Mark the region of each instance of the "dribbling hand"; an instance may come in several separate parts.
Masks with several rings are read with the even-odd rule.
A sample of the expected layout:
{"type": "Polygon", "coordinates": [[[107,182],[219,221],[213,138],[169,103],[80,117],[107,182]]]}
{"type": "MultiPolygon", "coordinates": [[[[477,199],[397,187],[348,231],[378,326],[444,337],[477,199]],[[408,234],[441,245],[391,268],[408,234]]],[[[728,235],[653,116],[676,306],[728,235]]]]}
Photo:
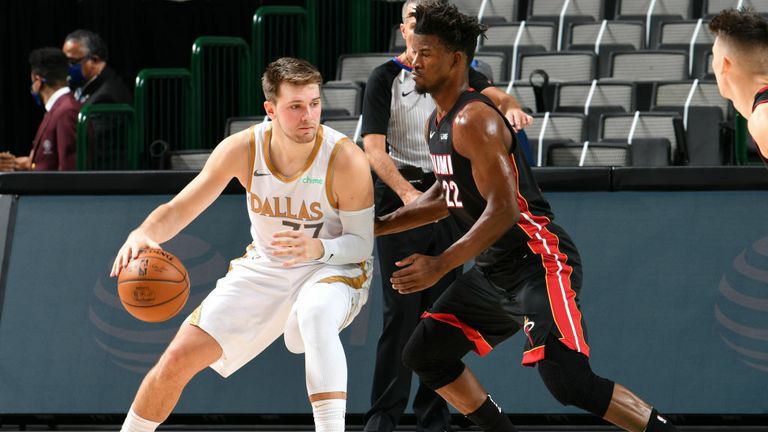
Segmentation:
{"type": "Polygon", "coordinates": [[[436,257],[418,254],[414,254],[406,258],[395,263],[396,266],[406,268],[394,272],[390,280],[393,288],[402,294],[408,294],[424,290],[432,286],[440,280],[447,271],[444,267],[440,258],[436,257]]]}
{"type": "Polygon", "coordinates": [[[137,258],[141,249],[161,249],[159,244],[145,235],[142,231],[134,230],[129,235],[126,241],[120,249],[115,259],[110,275],[112,277],[117,277],[120,273],[128,264],[131,260],[137,258]]]}
{"type": "Polygon", "coordinates": [[[313,261],[321,258],[325,251],[321,241],[319,239],[310,237],[302,231],[292,230],[287,230],[274,233],[271,245],[275,248],[272,255],[281,256],[294,257],[283,263],[283,267],[289,267],[299,263],[313,261]]]}

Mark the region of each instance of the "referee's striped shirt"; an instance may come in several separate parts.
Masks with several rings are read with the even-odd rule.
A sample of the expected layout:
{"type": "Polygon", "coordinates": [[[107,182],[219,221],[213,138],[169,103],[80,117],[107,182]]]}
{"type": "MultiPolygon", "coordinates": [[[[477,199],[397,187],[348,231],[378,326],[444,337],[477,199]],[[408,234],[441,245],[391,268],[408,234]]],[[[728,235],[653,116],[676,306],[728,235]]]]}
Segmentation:
{"type": "MultiPolygon", "coordinates": [[[[371,134],[386,135],[387,149],[388,153],[398,168],[417,167],[426,172],[432,172],[432,167],[425,135],[426,122],[436,107],[429,94],[420,95],[415,90],[415,85],[411,75],[411,67],[401,63],[396,57],[377,67],[370,75],[366,86],[363,107],[362,135],[371,134]]],[[[480,91],[490,86],[487,79],[474,69],[470,69],[470,86],[480,91]]]]}

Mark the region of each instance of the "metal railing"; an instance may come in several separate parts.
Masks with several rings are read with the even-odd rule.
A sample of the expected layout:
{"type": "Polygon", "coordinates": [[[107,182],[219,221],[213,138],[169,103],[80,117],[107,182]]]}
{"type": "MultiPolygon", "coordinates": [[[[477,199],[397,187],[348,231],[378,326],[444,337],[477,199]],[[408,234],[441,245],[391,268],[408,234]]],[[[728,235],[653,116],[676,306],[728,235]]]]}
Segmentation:
{"type": "Polygon", "coordinates": [[[128,104],[96,104],[94,105],[85,105],[81,110],[78,116],[76,135],[77,143],[77,170],[115,170],[138,169],[135,144],[133,132],[134,109],[128,104]]]}
{"type": "Polygon", "coordinates": [[[190,138],[190,149],[209,149],[215,147],[222,138],[226,119],[233,116],[253,115],[256,101],[251,85],[254,81],[248,44],[242,38],[213,36],[205,36],[197,39],[193,45],[191,62],[193,103],[191,117],[195,131],[190,138]]]}
{"type": "Polygon", "coordinates": [[[257,106],[260,110],[264,97],[260,78],[268,63],[284,56],[291,56],[305,59],[316,65],[316,49],[310,49],[310,45],[315,44],[316,38],[309,28],[310,20],[314,25],[314,20],[308,19],[308,13],[306,9],[296,6],[262,6],[256,10],[253,16],[251,32],[251,42],[253,62],[255,95],[257,106]]]}
{"type": "Polygon", "coordinates": [[[191,139],[195,132],[189,129],[194,125],[190,118],[192,110],[191,104],[192,96],[192,75],[189,70],[181,68],[167,68],[165,69],[145,69],[139,72],[136,79],[134,100],[135,120],[134,137],[136,141],[137,158],[142,168],[161,168],[158,164],[167,151],[190,149],[191,139]]]}

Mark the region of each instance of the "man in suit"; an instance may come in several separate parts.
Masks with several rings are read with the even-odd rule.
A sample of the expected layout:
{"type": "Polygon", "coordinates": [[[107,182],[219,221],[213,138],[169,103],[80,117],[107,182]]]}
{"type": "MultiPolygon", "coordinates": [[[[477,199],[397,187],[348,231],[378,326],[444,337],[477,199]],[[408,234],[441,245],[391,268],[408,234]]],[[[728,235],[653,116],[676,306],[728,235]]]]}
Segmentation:
{"type": "Polygon", "coordinates": [[[16,157],[8,152],[0,154],[0,168],[6,171],[15,170],[34,170],[38,171],[55,170],[74,170],[76,166],[76,123],[81,104],[74,99],[67,84],[68,59],[58,48],[40,48],[31,53],[29,59],[31,67],[31,95],[40,106],[44,106],[47,111],[37,131],[29,156],[16,157]]]}
{"type": "Polygon", "coordinates": [[[84,105],[104,103],[131,103],[131,94],[117,73],[107,66],[109,55],[107,46],[103,39],[97,34],[88,30],[78,29],[67,35],[62,50],[69,61],[69,84],[74,93],[74,98],[84,105]]]}

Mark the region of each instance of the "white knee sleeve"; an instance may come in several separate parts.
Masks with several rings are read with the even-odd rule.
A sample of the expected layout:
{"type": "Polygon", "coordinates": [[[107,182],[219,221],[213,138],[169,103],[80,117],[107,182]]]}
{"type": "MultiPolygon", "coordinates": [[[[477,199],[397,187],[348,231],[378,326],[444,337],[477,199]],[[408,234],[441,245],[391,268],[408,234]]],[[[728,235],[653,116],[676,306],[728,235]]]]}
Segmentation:
{"type": "Polygon", "coordinates": [[[292,352],[304,352],[307,386],[308,395],[327,392],[346,391],[347,377],[347,369],[345,355],[339,336],[339,332],[349,310],[345,288],[328,284],[318,284],[302,290],[296,303],[295,314],[289,320],[284,336],[287,348],[292,352]]]}
{"type": "Polygon", "coordinates": [[[298,354],[305,353],[304,345],[298,324],[298,319],[295,312],[290,315],[285,327],[283,336],[286,347],[291,353],[298,354]]]}

